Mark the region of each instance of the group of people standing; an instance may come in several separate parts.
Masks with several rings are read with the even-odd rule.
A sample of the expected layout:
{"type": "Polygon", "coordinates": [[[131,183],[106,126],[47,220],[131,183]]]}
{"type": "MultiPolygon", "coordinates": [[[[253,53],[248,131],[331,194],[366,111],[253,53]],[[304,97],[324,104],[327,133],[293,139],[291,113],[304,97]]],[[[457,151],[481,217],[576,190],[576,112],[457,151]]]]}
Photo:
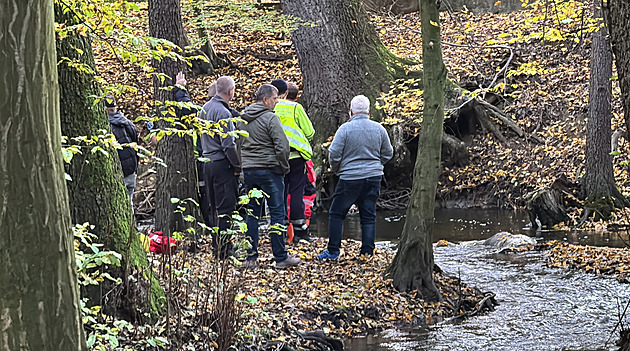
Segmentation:
{"type": "MultiPolygon", "coordinates": [[[[197,141],[198,167],[200,182],[201,204],[204,220],[209,227],[218,227],[218,233],[213,236],[213,247],[216,255],[225,259],[232,251],[232,216],[237,207],[239,178],[242,174],[247,190],[258,189],[264,193],[270,219],[269,233],[276,269],[300,265],[301,260],[288,254],[285,245],[287,225],[294,231],[293,241],[310,240],[303,196],[307,184],[306,167],[313,153],[310,143],[315,131],[302,105],[297,102],[298,87],[279,78],[261,86],[257,90],[254,103],[246,107],[241,114],[228,105],[235,95],[235,82],[230,76],[221,76],[209,88],[209,100],[199,112],[199,118],[223,126],[223,135],[203,133],[197,141]],[[246,132],[249,136],[235,138],[231,132],[238,130],[246,132]],[[233,117],[240,117],[243,121],[234,126],[233,117]]],[[[344,219],[352,204],[357,204],[360,213],[362,233],[361,255],[373,255],[374,248],[376,216],[375,207],[379,196],[384,164],[392,157],[393,152],[388,135],[381,125],[369,119],[370,103],[367,97],[358,95],[350,103],[350,120],[339,128],[329,149],[330,168],[340,176],[330,210],[328,249],[316,256],[321,259],[332,260],[339,258],[344,219]]],[[[259,221],[265,207],[262,198],[251,198],[248,204],[247,227],[246,235],[251,241],[243,267],[254,268],[258,266],[259,221]]],[[[179,73],[176,80],[176,100],[182,102],[190,102],[184,75],[179,73]]]]}
{"type": "MultiPolygon", "coordinates": [[[[248,189],[258,189],[264,192],[270,218],[269,235],[277,268],[299,265],[301,259],[288,255],[285,244],[287,218],[294,228],[295,240],[308,239],[308,231],[304,214],[304,205],[302,201],[306,180],[305,163],[313,156],[309,141],[314,135],[313,127],[302,106],[294,101],[297,97],[297,87],[279,79],[261,86],[256,93],[256,102],[247,107],[239,117],[244,121],[235,126],[230,119],[240,115],[228,105],[234,96],[235,84],[231,77],[222,76],[211,87],[211,98],[203,107],[199,114],[201,119],[214,123],[225,120],[224,133],[238,129],[248,133],[248,137],[235,138],[229,135],[225,136],[202,134],[200,141],[200,156],[204,160],[202,174],[206,190],[201,197],[208,196],[208,225],[218,227],[218,231],[213,240],[214,249],[219,257],[226,257],[231,250],[230,234],[231,216],[236,209],[238,194],[238,179],[242,172],[244,183],[248,189]],[[286,200],[289,193],[293,200],[289,219],[286,200]]],[[[244,266],[252,268],[257,266],[259,234],[259,221],[264,207],[262,199],[254,198],[248,203],[247,230],[246,234],[252,241],[244,266]]],[[[177,99],[185,102],[184,96],[177,99]]]]}

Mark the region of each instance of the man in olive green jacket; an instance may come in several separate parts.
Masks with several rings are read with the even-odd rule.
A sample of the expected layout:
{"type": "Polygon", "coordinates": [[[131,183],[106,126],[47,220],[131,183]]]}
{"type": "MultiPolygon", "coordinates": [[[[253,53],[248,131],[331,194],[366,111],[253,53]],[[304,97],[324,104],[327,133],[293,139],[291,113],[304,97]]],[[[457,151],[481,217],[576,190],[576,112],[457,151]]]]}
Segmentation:
{"type": "MultiPolygon", "coordinates": [[[[272,250],[276,263],[276,268],[285,268],[298,265],[302,260],[287,254],[284,242],[284,235],[286,233],[285,218],[284,189],[284,175],[289,172],[289,143],[286,137],[279,119],[273,110],[278,101],[278,91],[273,85],[265,84],[258,89],[256,96],[256,102],[244,109],[241,118],[248,123],[239,122],[239,128],[249,133],[248,138],[239,138],[239,142],[244,179],[249,191],[255,188],[262,190],[267,196],[270,211],[271,223],[269,234],[271,240],[272,250]]],[[[259,233],[258,222],[262,212],[262,199],[250,199],[248,206],[249,213],[246,220],[247,228],[246,235],[251,239],[252,247],[248,251],[248,257],[244,264],[246,268],[257,268],[259,233]]]]}

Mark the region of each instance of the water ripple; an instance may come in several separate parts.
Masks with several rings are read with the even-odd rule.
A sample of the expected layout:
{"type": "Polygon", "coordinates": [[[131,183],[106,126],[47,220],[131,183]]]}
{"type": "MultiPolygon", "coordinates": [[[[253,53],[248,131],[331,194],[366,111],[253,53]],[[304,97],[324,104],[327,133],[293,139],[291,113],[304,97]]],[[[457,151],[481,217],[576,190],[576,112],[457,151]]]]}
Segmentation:
{"type": "Polygon", "coordinates": [[[543,253],[533,252],[514,254],[494,254],[478,242],[467,242],[460,245],[435,248],[435,261],[446,272],[461,276],[463,281],[484,291],[494,291],[500,305],[490,314],[469,319],[459,323],[431,326],[428,330],[388,331],[376,336],[350,342],[348,350],[528,350],[615,350],[616,336],[609,340],[611,332],[618,320],[618,301],[624,303],[630,299],[630,284],[619,284],[616,280],[575,271],[569,271],[545,267],[543,253]]]}

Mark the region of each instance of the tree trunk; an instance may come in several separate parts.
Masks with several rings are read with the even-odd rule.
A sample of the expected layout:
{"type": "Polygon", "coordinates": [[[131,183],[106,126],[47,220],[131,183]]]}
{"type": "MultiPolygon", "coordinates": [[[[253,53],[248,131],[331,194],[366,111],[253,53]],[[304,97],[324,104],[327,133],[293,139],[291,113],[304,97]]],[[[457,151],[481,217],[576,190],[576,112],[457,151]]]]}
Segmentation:
{"type": "MultiPolygon", "coordinates": [[[[128,284],[127,278],[130,274],[145,271],[148,266],[146,255],[132,222],[131,208],[127,191],[123,183],[123,175],[116,150],[109,148],[106,153],[92,152],[88,146],[75,156],[66,169],[71,178],[68,184],[70,206],[73,223],[80,224],[87,222],[94,226],[93,232],[106,249],[118,252],[123,256],[122,267],[109,267],[108,272],[114,277],[121,278],[128,284]]],[[[95,66],[92,45],[90,37],[71,32],[63,39],[57,39],[57,59],[60,63],[57,67],[61,97],[60,106],[62,134],[69,138],[81,136],[99,136],[101,129],[111,133],[106,111],[102,103],[94,104],[94,97],[102,95],[100,87],[94,79],[94,74],[68,65],[68,59],[74,62],[80,62],[94,72],[95,66]]],[[[89,289],[87,293],[92,305],[102,305],[107,313],[133,320],[139,319],[138,311],[147,311],[153,305],[153,314],[158,314],[157,296],[147,296],[148,286],[152,283],[140,274],[135,274],[137,282],[145,287],[125,284],[123,293],[108,293],[109,297],[117,298],[112,301],[101,301],[103,291],[108,292],[115,286],[109,281],[104,281],[102,289],[98,288],[89,289]],[[148,306],[150,300],[155,300],[148,306]]],[[[74,14],[76,10],[68,11],[65,5],[56,2],[55,8],[56,23],[65,23],[67,27],[78,24],[78,20],[74,14]]],[[[157,280],[153,279],[154,284],[159,292],[157,280]]]]}
{"type": "Polygon", "coordinates": [[[608,27],[612,44],[612,50],[615,56],[616,67],[620,85],[625,119],[626,131],[630,131],[630,36],[627,35],[630,33],[630,3],[626,0],[608,0],[606,11],[608,22],[608,27]]]}
{"type": "Polygon", "coordinates": [[[192,62],[193,72],[197,72],[201,74],[207,74],[211,75],[214,74],[216,69],[227,66],[228,62],[217,55],[216,51],[215,51],[208,33],[208,29],[206,25],[206,21],[204,19],[206,10],[204,1],[196,1],[192,6],[192,12],[194,17],[197,18],[194,22],[199,39],[203,41],[202,46],[191,54],[204,56],[209,60],[207,62],[197,59],[192,62]]]}
{"type": "Polygon", "coordinates": [[[3,112],[0,116],[0,231],[2,238],[0,251],[0,351],[24,350],[41,351],[74,350],[87,350],[81,319],[71,223],[61,155],[61,133],[59,119],[59,102],[54,41],[53,0],[41,0],[23,1],[13,0],[5,3],[0,18],[0,64],[2,68],[0,75],[0,105],[3,112]]]}
{"type": "Polygon", "coordinates": [[[419,8],[418,0],[362,0],[362,1],[368,10],[374,12],[381,12],[399,14],[407,14],[417,12],[419,8]]]}
{"type": "Polygon", "coordinates": [[[444,118],[444,88],[446,80],[446,69],[443,62],[440,41],[439,14],[435,0],[420,0],[421,23],[423,44],[424,100],[423,117],[419,137],[417,159],[414,169],[413,187],[398,250],[388,270],[388,274],[393,280],[394,286],[401,291],[418,290],[425,301],[440,301],[442,298],[434,283],[433,272],[434,263],[432,242],[435,199],[438,178],[441,168],[441,158],[440,160],[444,118]]]}
{"type": "MultiPolygon", "coordinates": [[[[197,200],[197,176],[193,150],[193,142],[190,136],[167,135],[158,142],[156,156],[163,160],[167,167],[158,166],[156,189],[156,229],[160,230],[169,235],[175,232],[183,233],[189,225],[180,213],[176,213],[177,205],[172,202],[171,198],[197,200]]],[[[179,0],[149,0],[149,23],[150,35],[156,38],[167,39],[182,48],[186,46],[188,42],[181,20],[181,8],[179,0]]],[[[185,65],[181,62],[165,59],[160,61],[154,60],[153,65],[157,73],[162,73],[169,77],[162,82],[156,75],[153,79],[155,100],[162,102],[175,100],[174,91],[165,90],[160,88],[173,85],[176,74],[185,70],[185,65]]],[[[198,217],[198,208],[189,202],[184,212],[198,217]]],[[[172,127],[162,121],[158,124],[158,128],[172,127]]],[[[158,108],[158,115],[162,116],[162,112],[166,112],[164,108],[158,108]]],[[[167,117],[177,118],[171,113],[167,117]]]]}
{"type": "Polygon", "coordinates": [[[620,332],[620,339],[618,344],[620,347],[619,351],[630,351],[630,329],[623,328],[620,332]]]}
{"type": "MultiPolygon", "coordinates": [[[[586,168],[582,183],[584,193],[587,198],[585,208],[593,211],[605,219],[610,216],[615,206],[625,206],[625,199],[618,189],[615,182],[610,150],[612,109],[611,105],[612,95],[612,85],[610,79],[612,75],[612,54],[606,41],[606,27],[602,27],[592,34],[589,98],[589,117],[587,123],[587,138],[585,154],[586,168]]],[[[598,23],[602,23],[601,15],[602,13],[599,0],[594,0],[594,16],[598,23]]]]}
{"type": "MultiPolygon", "coordinates": [[[[296,16],[309,23],[296,29],[292,35],[303,77],[304,87],[303,98],[305,107],[313,123],[316,133],[312,144],[316,155],[322,155],[322,144],[335,133],[338,127],[349,119],[349,104],[352,98],[359,94],[366,95],[372,102],[372,115],[379,119],[380,111],[374,108],[374,103],[382,91],[387,91],[394,75],[405,75],[398,65],[397,58],[384,46],[370,22],[366,12],[358,0],[284,0],[283,9],[286,14],[296,16]]],[[[317,156],[313,159],[318,165],[322,162],[317,156]]]]}

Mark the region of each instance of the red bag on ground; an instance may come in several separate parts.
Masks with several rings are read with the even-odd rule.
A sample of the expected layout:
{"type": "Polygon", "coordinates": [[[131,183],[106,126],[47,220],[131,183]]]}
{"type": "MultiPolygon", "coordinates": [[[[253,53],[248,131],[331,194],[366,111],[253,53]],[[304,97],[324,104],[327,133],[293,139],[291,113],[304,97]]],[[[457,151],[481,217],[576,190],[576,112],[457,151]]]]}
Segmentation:
{"type": "Polygon", "coordinates": [[[150,241],[149,250],[150,252],[167,254],[171,254],[176,251],[179,246],[181,242],[171,237],[163,235],[163,232],[154,232],[148,235],[150,241]]]}

